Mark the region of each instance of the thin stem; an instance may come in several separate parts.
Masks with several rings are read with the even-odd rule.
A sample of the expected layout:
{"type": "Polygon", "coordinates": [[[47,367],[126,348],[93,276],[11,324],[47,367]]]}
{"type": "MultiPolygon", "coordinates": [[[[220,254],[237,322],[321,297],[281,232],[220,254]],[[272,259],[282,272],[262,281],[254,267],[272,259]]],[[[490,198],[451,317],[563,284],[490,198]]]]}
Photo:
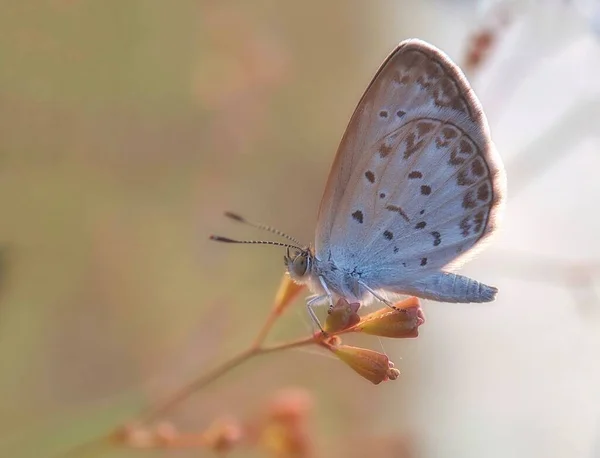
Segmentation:
{"type": "Polygon", "coordinates": [[[149,410],[140,417],[143,422],[149,423],[166,414],[176,406],[191,396],[197,391],[205,387],[230,371],[256,356],[320,342],[318,336],[311,336],[309,337],[267,347],[253,346],[233,357],[210,372],[186,385],[178,391],[170,398],[149,410]]]}
{"type": "Polygon", "coordinates": [[[273,352],[278,351],[295,348],[311,344],[316,344],[321,342],[322,338],[318,334],[316,335],[292,341],[274,345],[266,347],[262,347],[258,350],[260,354],[265,354],[273,352]]]}
{"type": "Polygon", "coordinates": [[[259,348],[264,342],[272,327],[280,315],[280,311],[276,308],[272,310],[263,326],[259,332],[253,344],[253,348],[259,348]]]}
{"type": "Polygon", "coordinates": [[[196,379],[176,392],[173,396],[162,402],[158,405],[151,408],[141,416],[141,421],[149,423],[164,415],[174,407],[197,391],[203,388],[231,370],[237,367],[257,354],[260,350],[254,347],[250,347],[219,366],[212,371],[199,378],[196,379]]]}

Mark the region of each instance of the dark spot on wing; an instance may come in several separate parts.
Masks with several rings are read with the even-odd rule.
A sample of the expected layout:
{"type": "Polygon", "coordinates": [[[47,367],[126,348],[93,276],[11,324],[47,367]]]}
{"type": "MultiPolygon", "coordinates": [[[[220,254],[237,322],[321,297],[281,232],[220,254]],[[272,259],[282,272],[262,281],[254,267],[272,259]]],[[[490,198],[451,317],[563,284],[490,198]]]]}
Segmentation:
{"type": "Polygon", "coordinates": [[[379,116],[382,118],[387,118],[388,116],[388,111],[384,110],[382,110],[379,112],[379,116]]]}
{"type": "Polygon", "coordinates": [[[473,184],[477,181],[476,178],[472,178],[469,174],[467,170],[462,170],[458,173],[457,178],[457,184],[460,186],[469,186],[473,184]]]}
{"type": "Polygon", "coordinates": [[[411,179],[418,179],[423,177],[422,173],[418,171],[413,171],[409,173],[408,178],[411,179]]]}
{"type": "Polygon", "coordinates": [[[391,231],[387,230],[383,233],[383,234],[386,239],[389,240],[393,239],[393,233],[391,231]]]}
{"type": "Polygon", "coordinates": [[[436,231],[431,232],[431,234],[434,237],[433,246],[438,246],[441,242],[441,236],[440,232],[436,231]]]}
{"type": "Polygon", "coordinates": [[[415,227],[417,229],[422,229],[426,227],[427,223],[424,221],[420,221],[422,222],[417,223],[415,227]]]}
{"type": "Polygon", "coordinates": [[[386,197],[386,194],[382,192],[382,193],[379,194],[379,197],[382,199],[386,197]]]}
{"type": "Polygon", "coordinates": [[[422,258],[420,264],[421,266],[425,266],[426,265],[428,260],[426,259],[428,258],[422,258]]]}
{"type": "Polygon", "coordinates": [[[422,215],[426,212],[425,211],[424,209],[420,211],[419,214],[422,215]]]}
{"type": "Polygon", "coordinates": [[[410,221],[407,215],[402,209],[403,208],[393,205],[387,205],[385,208],[389,211],[396,212],[400,214],[407,222],[411,222],[410,221]]]}
{"type": "Polygon", "coordinates": [[[393,252],[396,253],[400,250],[399,249],[398,247],[394,247],[393,252]]]}
{"type": "Polygon", "coordinates": [[[399,110],[396,112],[396,116],[399,118],[403,117],[403,116],[407,113],[401,110],[399,110]]]}
{"type": "Polygon", "coordinates": [[[427,195],[431,194],[431,187],[427,185],[422,185],[420,189],[422,195],[427,195]]]}
{"type": "Polygon", "coordinates": [[[370,171],[365,172],[365,176],[370,183],[374,183],[375,179],[374,173],[373,172],[369,170],[370,171]]]}
{"type": "Polygon", "coordinates": [[[414,132],[411,132],[406,135],[405,141],[406,149],[403,155],[403,158],[406,159],[410,158],[414,153],[420,149],[424,141],[422,140],[417,141],[417,137],[414,132]]]}
{"type": "Polygon", "coordinates": [[[467,217],[462,220],[461,221],[459,227],[461,229],[461,233],[463,237],[467,237],[470,233],[471,228],[471,224],[469,222],[469,217],[467,217]]]}
{"type": "Polygon", "coordinates": [[[357,221],[362,224],[363,222],[363,215],[362,211],[358,210],[356,210],[353,214],[352,212],[352,217],[357,221]]]}
{"type": "Polygon", "coordinates": [[[380,146],[379,150],[379,154],[381,158],[384,158],[388,156],[392,151],[392,147],[389,146],[384,143],[383,142],[380,146]]]}
{"type": "Polygon", "coordinates": [[[487,201],[490,195],[490,193],[487,182],[479,186],[478,190],[477,191],[477,199],[481,201],[487,201]]]}
{"type": "Polygon", "coordinates": [[[485,165],[484,167],[483,162],[478,156],[471,164],[471,169],[474,175],[480,177],[484,175],[485,175],[485,165]]]}
{"type": "Polygon", "coordinates": [[[470,190],[465,193],[465,194],[463,198],[462,205],[463,208],[468,209],[475,208],[476,206],[476,201],[474,197],[474,191],[470,190]]]}

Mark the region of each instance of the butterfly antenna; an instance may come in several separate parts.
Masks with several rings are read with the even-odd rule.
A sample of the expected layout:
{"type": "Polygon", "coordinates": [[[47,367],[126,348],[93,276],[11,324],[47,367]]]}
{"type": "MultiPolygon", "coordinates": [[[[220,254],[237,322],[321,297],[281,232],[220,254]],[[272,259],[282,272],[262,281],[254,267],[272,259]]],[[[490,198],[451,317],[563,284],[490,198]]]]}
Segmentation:
{"type": "Polygon", "coordinates": [[[232,212],[225,212],[225,216],[238,222],[243,223],[252,227],[270,232],[287,239],[293,242],[298,245],[302,245],[302,243],[293,237],[288,235],[281,231],[270,226],[257,223],[249,221],[243,217],[239,215],[232,212]]]}
{"type": "Polygon", "coordinates": [[[298,246],[280,242],[272,241],[248,240],[237,240],[215,235],[211,235],[209,240],[226,243],[245,244],[260,244],[278,246],[297,249],[301,251],[304,250],[298,246]]]}

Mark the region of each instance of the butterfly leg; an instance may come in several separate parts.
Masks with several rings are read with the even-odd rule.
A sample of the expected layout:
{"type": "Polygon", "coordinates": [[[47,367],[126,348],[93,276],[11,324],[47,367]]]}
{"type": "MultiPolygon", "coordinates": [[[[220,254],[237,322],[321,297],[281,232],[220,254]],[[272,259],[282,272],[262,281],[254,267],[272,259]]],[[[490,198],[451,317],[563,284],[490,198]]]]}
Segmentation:
{"type": "Polygon", "coordinates": [[[307,309],[310,316],[313,321],[318,327],[322,333],[326,333],[325,332],[313,308],[316,304],[322,301],[327,296],[314,296],[306,302],[307,309]]]}
{"type": "Polygon", "coordinates": [[[383,303],[390,308],[396,311],[402,311],[402,309],[400,309],[394,306],[393,303],[383,297],[367,285],[362,281],[358,279],[358,283],[362,286],[377,299],[383,303]]]}
{"type": "Polygon", "coordinates": [[[326,283],[323,277],[319,275],[319,280],[322,286],[325,291],[329,301],[328,315],[329,314],[331,313],[334,306],[333,300],[333,296],[326,283]]]}

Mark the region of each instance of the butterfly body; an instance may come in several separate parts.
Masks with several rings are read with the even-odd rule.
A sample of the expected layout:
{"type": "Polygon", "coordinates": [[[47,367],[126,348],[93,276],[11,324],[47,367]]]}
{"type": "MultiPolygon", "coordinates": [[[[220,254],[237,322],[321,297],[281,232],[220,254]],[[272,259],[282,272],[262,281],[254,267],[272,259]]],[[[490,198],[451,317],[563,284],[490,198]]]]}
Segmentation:
{"type": "MultiPolygon", "coordinates": [[[[420,40],[412,39],[401,42],[383,63],[358,103],[339,146],[327,182],[318,214],[314,247],[301,248],[297,240],[271,228],[253,224],[288,238],[294,245],[276,242],[247,241],[242,243],[264,243],[287,246],[286,267],[292,279],[309,287],[315,296],[308,301],[308,311],[319,325],[311,305],[327,303],[331,306],[340,298],[363,305],[376,299],[391,304],[389,297],[401,294],[447,302],[488,302],[494,300],[498,289],[453,272],[478,251],[496,230],[506,195],[506,182],[503,164],[491,140],[486,118],[478,100],[461,70],[440,50],[420,40]],[[297,249],[291,256],[289,248],[297,249]]],[[[237,242],[223,237],[214,237],[216,241],[237,242]]],[[[234,220],[243,221],[240,216],[229,214],[234,220]]]]}

